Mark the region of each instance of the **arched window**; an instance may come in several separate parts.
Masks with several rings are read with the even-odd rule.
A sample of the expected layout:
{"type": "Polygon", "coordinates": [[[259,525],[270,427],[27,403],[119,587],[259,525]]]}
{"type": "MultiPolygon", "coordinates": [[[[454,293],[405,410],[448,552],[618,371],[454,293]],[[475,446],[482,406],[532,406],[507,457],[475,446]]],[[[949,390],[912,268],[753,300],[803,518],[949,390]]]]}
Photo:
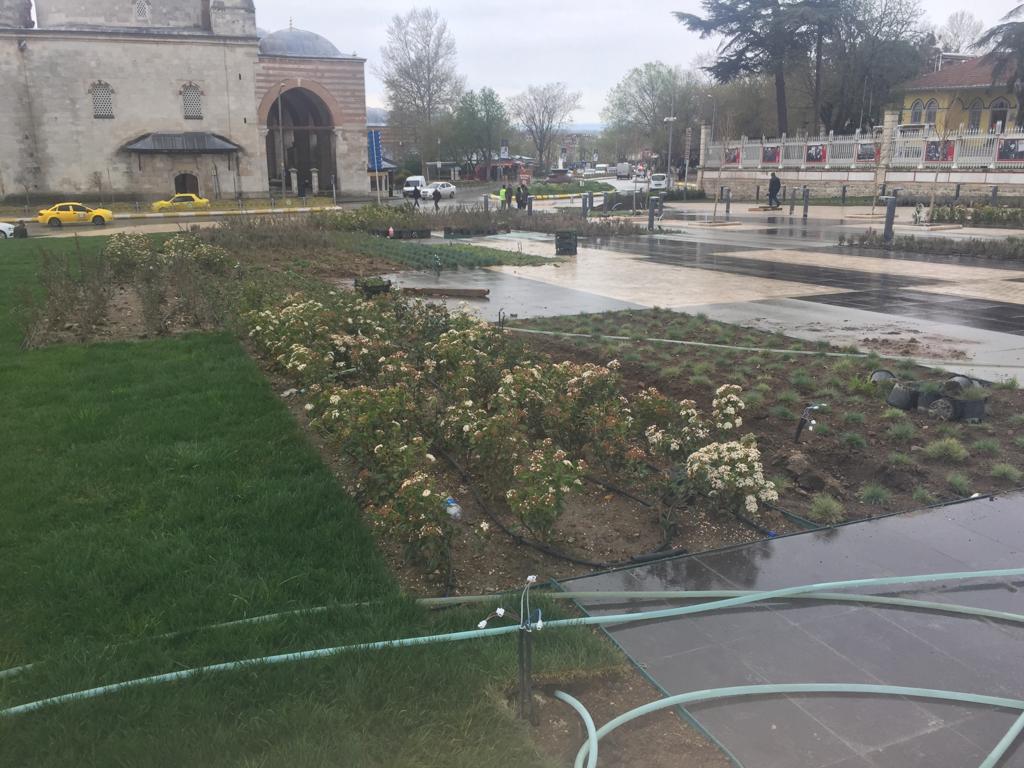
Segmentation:
{"type": "Polygon", "coordinates": [[[989,132],[997,132],[1006,129],[1009,110],[1009,104],[1005,98],[997,98],[990,104],[990,111],[989,132]]]}
{"type": "Polygon", "coordinates": [[[94,119],[110,119],[114,118],[113,105],[112,101],[113,91],[111,87],[108,83],[101,81],[97,81],[90,86],[89,93],[91,94],[94,119]]]}
{"type": "Polygon", "coordinates": [[[981,120],[983,105],[980,99],[975,99],[970,106],[968,110],[968,122],[967,126],[969,130],[976,131],[980,130],[981,120]]]}
{"type": "Polygon", "coordinates": [[[938,107],[938,103],[934,98],[928,101],[925,107],[924,116],[924,122],[933,126],[936,122],[938,107]]]}
{"type": "Polygon", "coordinates": [[[135,21],[140,23],[149,24],[151,20],[152,5],[151,0],[134,0],[133,5],[135,21]]]}
{"type": "Polygon", "coordinates": [[[185,119],[203,119],[202,102],[202,92],[200,88],[193,83],[189,83],[182,87],[181,93],[183,105],[183,114],[185,119]]]}
{"type": "Polygon", "coordinates": [[[910,124],[919,124],[922,119],[923,105],[922,101],[918,99],[913,102],[911,109],[910,124]]]}

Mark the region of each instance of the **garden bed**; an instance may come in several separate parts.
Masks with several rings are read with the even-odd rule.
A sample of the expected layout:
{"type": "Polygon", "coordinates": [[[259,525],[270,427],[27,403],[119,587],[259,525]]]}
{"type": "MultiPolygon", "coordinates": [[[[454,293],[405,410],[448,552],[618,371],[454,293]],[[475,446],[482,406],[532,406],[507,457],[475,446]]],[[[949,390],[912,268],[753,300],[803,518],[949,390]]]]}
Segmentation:
{"type": "Polygon", "coordinates": [[[833,522],[916,508],[969,495],[1009,489],[1021,483],[1024,466],[1024,394],[1014,388],[992,388],[982,423],[944,422],[920,411],[903,412],[885,405],[886,389],[867,380],[874,369],[891,368],[905,379],[936,379],[937,373],[905,361],[882,361],[874,356],[858,358],[783,355],[654,343],[602,341],[596,334],[697,341],[715,344],[825,351],[822,346],[660,309],[520,321],[515,326],[595,335],[585,340],[548,336],[526,336],[531,349],[584,363],[619,358],[625,385],[634,390],[653,386],[670,395],[700,400],[712,394],[718,382],[727,379],[743,387],[748,427],[757,437],[767,471],[780,490],[779,507],[818,522],[833,522]],[[819,424],[794,444],[795,428],[803,406],[823,401],[828,407],[814,415],[819,424]],[[827,495],[836,503],[818,500],[827,495]]]}

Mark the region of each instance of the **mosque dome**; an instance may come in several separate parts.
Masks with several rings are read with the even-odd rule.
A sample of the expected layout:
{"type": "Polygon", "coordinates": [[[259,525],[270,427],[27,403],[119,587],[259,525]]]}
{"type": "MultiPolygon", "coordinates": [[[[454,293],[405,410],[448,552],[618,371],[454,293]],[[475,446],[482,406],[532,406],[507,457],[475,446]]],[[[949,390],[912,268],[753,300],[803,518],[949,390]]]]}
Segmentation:
{"type": "Polygon", "coordinates": [[[318,58],[345,58],[343,54],[327,39],[313,32],[293,28],[289,28],[267,34],[259,40],[259,53],[268,56],[318,58]]]}

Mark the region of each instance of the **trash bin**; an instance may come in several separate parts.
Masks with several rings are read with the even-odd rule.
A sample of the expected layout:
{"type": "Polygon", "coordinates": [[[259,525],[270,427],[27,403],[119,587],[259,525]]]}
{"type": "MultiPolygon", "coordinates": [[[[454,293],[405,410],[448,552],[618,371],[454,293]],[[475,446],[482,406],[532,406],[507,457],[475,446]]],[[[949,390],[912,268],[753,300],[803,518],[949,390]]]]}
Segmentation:
{"type": "Polygon", "coordinates": [[[565,255],[577,255],[577,233],[573,231],[557,231],[555,237],[556,255],[560,256],[565,255]]]}

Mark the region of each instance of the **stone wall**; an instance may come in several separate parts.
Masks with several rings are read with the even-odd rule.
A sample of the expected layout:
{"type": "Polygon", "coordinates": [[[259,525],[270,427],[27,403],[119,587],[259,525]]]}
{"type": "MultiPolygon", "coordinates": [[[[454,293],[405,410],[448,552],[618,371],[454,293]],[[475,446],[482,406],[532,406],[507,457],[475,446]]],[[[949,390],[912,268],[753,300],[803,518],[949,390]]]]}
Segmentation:
{"type": "Polygon", "coordinates": [[[143,27],[193,30],[198,31],[204,28],[203,0],[155,0],[149,4],[150,9],[149,20],[140,20],[136,15],[135,1],[131,0],[36,0],[36,19],[40,29],[72,28],[87,29],[118,27],[138,28],[143,27]]]}
{"type": "Polygon", "coordinates": [[[195,36],[120,35],[116,38],[81,32],[0,30],[0,76],[9,86],[6,108],[0,112],[0,195],[24,194],[25,181],[32,195],[67,196],[95,191],[98,183],[116,192],[158,196],[172,193],[176,167],[199,168],[202,194],[211,196],[216,193],[214,167],[222,196],[266,194],[267,179],[253,95],[257,41],[195,36]],[[140,156],[128,154],[121,147],[145,134],[160,131],[172,132],[201,131],[219,134],[243,148],[237,163],[222,156],[200,158],[140,156]],[[96,80],[108,83],[113,91],[114,119],[95,119],[89,89],[96,80]],[[180,89],[190,81],[201,88],[203,118],[185,120],[180,89]]]}
{"type": "Polygon", "coordinates": [[[31,13],[32,7],[31,0],[0,0],[0,27],[25,28],[31,28],[33,25],[31,13]]]}
{"type": "MultiPolygon", "coordinates": [[[[329,108],[334,126],[336,164],[339,194],[364,195],[369,194],[369,181],[366,170],[367,154],[364,59],[352,57],[340,59],[260,56],[256,68],[255,93],[261,128],[266,129],[267,116],[275,101],[279,85],[284,82],[285,88],[296,87],[306,88],[317,94],[329,108]]],[[[321,179],[321,187],[329,190],[330,180],[326,176],[321,179]]],[[[265,156],[265,143],[262,150],[265,156]]]]}

